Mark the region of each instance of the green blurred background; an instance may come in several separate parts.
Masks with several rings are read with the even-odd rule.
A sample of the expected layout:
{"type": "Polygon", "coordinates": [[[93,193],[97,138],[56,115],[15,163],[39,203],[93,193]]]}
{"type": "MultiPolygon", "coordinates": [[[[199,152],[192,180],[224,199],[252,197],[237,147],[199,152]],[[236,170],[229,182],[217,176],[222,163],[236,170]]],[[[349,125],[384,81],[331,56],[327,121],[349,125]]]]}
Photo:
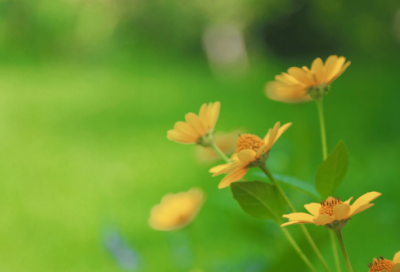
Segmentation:
{"type": "MultiPolygon", "coordinates": [[[[212,178],[207,170],[216,163],[199,162],[195,155],[196,147],[177,144],[166,139],[166,132],[189,111],[197,113],[202,103],[221,100],[222,107],[216,131],[231,131],[238,129],[263,136],[276,121],[294,123],[273,148],[268,163],[274,173],[287,174],[313,183],[316,168],[321,162],[320,140],[316,106],[312,103],[289,105],[268,100],[263,93],[264,84],[291,66],[309,65],[316,56],[325,59],[331,54],[343,55],[353,63],[334,84],[325,104],[329,150],[342,138],[350,151],[350,168],[344,184],[336,194],[342,198],[358,197],[369,191],[383,192],[373,208],[354,217],[343,231],[354,271],[367,271],[367,264],[379,255],[391,259],[399,249],[400,201],[399,197],[400,99],[399,73],[400,49],[400,2],[392,1],[242,0],[194,0],[190,1],[132,0],[1,0],[0,5],[0,149],[0,272],[53,271],[145,271],[239,272],[278,271],[308,271],[274,224],[253,218],[244,213],[232,197],[229,189],[217,190],[218,178],[212,178]],[[194,222],[183,231],[168,233],[152,230],[147,223],[150,209],[167,193],[185,191],[194,186],[203,188],[207,195],[207,201],[194,222]]],[[[334,268],[327,232],[323,227],[308,226],[329,263],[334,268]]],[[[310,198],[287,188],[287,192],[300,211],[310,198]]],[[[291,230],[314,263],[318,263],[299,232],[298,226],[290,226],[291,230]]]]}

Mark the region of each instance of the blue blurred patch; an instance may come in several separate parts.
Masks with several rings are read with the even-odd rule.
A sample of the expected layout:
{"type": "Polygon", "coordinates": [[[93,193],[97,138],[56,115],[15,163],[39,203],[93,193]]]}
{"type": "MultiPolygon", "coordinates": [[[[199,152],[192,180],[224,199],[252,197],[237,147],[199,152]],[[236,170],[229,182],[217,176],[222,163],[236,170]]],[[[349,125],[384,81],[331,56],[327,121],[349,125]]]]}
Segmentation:
{"type": "Polygon", "coordinates": [[[137,253],[131,248],[126,239],[118,229],[114,229],[112,230],[108,230],[104,232],[103,236],[104,246],[114,259],[121,268],[127,271],[132,271],[136,270],[139,266],[139,257],[137,253]]]}

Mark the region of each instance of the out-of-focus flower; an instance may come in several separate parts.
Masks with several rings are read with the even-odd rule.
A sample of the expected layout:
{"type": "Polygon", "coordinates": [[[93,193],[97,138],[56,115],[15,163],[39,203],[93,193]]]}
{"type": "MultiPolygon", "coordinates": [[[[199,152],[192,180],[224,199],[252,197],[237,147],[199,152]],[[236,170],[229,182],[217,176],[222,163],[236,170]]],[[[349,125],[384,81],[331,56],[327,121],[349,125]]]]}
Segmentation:
{"type": "Polygon", "coordinates": [[[262,139],[255,135],[249,134],[242,134],[237,141],[236,152],[232,158],[233,162],[216,166],[210,169],[209,172],[216,176],[222,174],[228,174],[220,181],[218,188],[221,189],[230,186],[231,183],[239,180],[244,177],[250,167],[257,167],[263,164],[268,157],[268,153],[274,144],[285,131],[290,127],[291,123],[280,126],[280,122],[277,122],[272,130],[271,128],[263,139],[262,139]]]}
{"type": "Polygon", "coordinates": [[[182,192],[175,194],[168,194],[163,197],[160,204],[157,205],[152,208],[151,213],[149,220],[149,224],[153,229],[167,231],[174,230],[182,228],[190,223],[194,219],[201,207],[204,201],[204,195],[202,190],[198,188],[193,188],[186,192],[182,192]]]}
{"type": "Polygon", "coordinates": [[[289,222],[282,224],[281,228],[288,225],[313,223],[319,226],[324,225],[337,229],[343,227],[350,217],[367,209],[373,206],[370,202],[382,194],[378,192],[369,192],[360,197],[350,206],[350,202],[353,198],[352,196],[348,201],[343,202],[338,198],[329,197],[324,201],[320,203],[314,203],[303,205],[310,214],[304,213],[294,213],[283,215],[284,218],[288,218],[289,222]]]}
{"type": "Polygon", "coordinates": [[[385,259],[382,257],[379,258],[381,259],[374,258],[372,262],[368,265],[370,269],[369,268],[369,272],[390,272],[393,267],[397,264],[400,264],[400,251],[396,253],[392,261],[385,259]]]}
{"type": "MultiPolygon", "coordinates": [[[[236,143],[238,136],[241,133],[238,131],[234,131],[236,132],[226,133],[218,132],[214,133],[214,138],[215,144],[224,154],[229,155],[233,153],[235,151],[236,147],[236,143]]],[[[220,157],[212,148],[208,147],[203,147],[199,146],[196,152],[196,157],[201,161],[215,161],[219,159],[220,159],[220,157]]]]}
{"type": "Polygon", "coordinates": [[[315,59],[312,64],[310,69],[304,65],[302,68],[296,67],[292,67],[287,70],[287,73],[281,73],[281,75],[275,75],[275,81],[267,82],[265,90],[267,97],[273,100],[290,103],[294,103],[308,101],[313,98],[318,99],[324,96],[327,92],[331,83],[343,73],[350,64],[350,61],[345,63],[345,56],[337,57],[335,54],[326,59],[325,66],[320,58],[315,59]]]}
{"type": "Polygon", "coordinates": [[[209,146],[212,141],[212,133],[219,116],[220,108],[220,102],[214,102],[216,103],[203,104],[201,107],[198,115],[191,113],[186,114],[185,117],[186,122],[180,121],[175,123],[174,129],[167,132],[167,138],[170,140],[185,144],[195,143],[200,144],[205,146],[209,146]]]}

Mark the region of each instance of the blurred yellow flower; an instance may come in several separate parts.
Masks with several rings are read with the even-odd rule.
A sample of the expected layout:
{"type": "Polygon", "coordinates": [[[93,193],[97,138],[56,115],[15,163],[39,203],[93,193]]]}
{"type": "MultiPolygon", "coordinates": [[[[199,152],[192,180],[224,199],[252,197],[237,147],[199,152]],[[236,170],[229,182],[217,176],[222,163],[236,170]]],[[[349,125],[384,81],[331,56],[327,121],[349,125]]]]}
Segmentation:
{"type": "Polygon", "coordinates": [[[149,220],[149,224],[153,229],[167,231],[174,230],[182,228],[190,223],[194,219],[201,207],[204,201],[204,195],[202,190],[198,188],[193,188],[186,192],[182,192],[175,194],[168,194],[163,197],[160,204],[157,205],[152,208],[151,213],[149,220]]]}
{"type": "Polygon", "coordinates": [[[367,209],[373,206],[370,202],[375,199],[381,195],[381,193],[375,192],[369,192],[360,197],[350,206],[350,202],[353,198],[352,196],[348,201],[343,202],[338,198],[329,197],[324,201],[320,203],[315,203],[307,204],[304,206],[308,212],[312,214],[302,213],[294,213],[283,215],[284,218],[288,218],[289,222],[282,224],[281,227],[296,224],[302,224],[313,223],[319,226],[323,225],[327,225],[338,222],[343,221],[347,221],[350,217],[367,209]]]}
{"type": "Polygon", "coordinates": [[[195,143],[209,145],[209,142],[205,143],[201,141],[207,141],[208,137],[212,136],[212,133],[219,116],[220,108],[220,102],[214,102],[216,103],[203,104],[201,107],[198,115],[191,113],[186,114],[185,117],[186,122],[179,121],[175,123],[174,129],[167,132],[167,138],[170,140],[185,144],[195,143]]]}
{"type": "Polygon", "coordinates": [[[310,69],[304,65],[302,68],[294,67],[289,68],[287,72],[275,76],[275,81],[267,82],[265,90],[266,94],[270,99],[283,102],[292,103],[302,102],[311,100],[310,91],[314,89],[316,90],[321,88],[325,90],[333,81],[343,73],[350,64],[350,61],[345,63],[345,56],[338,57],[334,55],[328,57],[324,65],[320,58],[315,59],[312,64],[310,69]]]}
{"type": "Polygon", "coordinates": [[[290,127],[292,123],[288,123],[280,127],[280,122],[277,122],[272,130],[271,128],[263,139],[262,139],[255,135],[249,134],[242,134],[237,141],[236,152],[232,157],[233,162],[216,166],[210,169],[209,172],[216,176],[222,174],[228,174],[220,181],[218,188],[221,189],[230,186],[231,183],[238,181],[245,176],[249,167],[256,167],[261,165],[267,159],[268,153],[274,144],[285,131],[290,127]]]}
{"type": "Polygon", "coordinates": [[[382,257],[379,258],[381,259],[374,258],[372,263],[369,264],[369,272],[388,272],[392,269],[395,264],[400,264],[400,251],[396,253],[392,261],[385,259],[382,257]]]}
{"type": "MultiPolygon", "coordinates": [[[[236,147],[236,142],[239,134],[240,134],[239,130],[234,132],[228,133],[218,132],[214,133],[214,138],[215,144],[224,154],[229,155],[233,153],[235,151],[236,147]]],[[[215,161],[220,159],[220,157],[212,148],[208,147],[204,147],[198,146],[198,148],[196,152],[196,157],[201,161],[215,161]]]]}

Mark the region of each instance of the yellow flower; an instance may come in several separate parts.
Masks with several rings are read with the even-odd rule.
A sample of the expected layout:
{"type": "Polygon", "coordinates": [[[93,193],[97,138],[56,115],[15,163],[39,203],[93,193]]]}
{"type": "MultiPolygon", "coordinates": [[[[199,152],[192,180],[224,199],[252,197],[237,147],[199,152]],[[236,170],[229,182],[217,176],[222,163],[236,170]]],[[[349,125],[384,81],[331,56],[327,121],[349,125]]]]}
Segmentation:
{"type": "Polygon", "coordinates": [[[395,264],[400,264],[400,251],[396,253],[392,261],[385,259],[382,257],[379,259],[374,258],[372,263],[369,264],[369,272],[388,272],[392,269],[395,264]]]}
{"type": "Polygon", "coordinates": [[[288,218],[289,222],[282,224],[281,227],[287,226],[288,225],[313,223],[319,226],[323,225],[327,225],[338,222],[343,221],[347,221],[350,217],[367,209],[373,206],[370,202],[375,199],[381,195],[381,193],[375,192],[369,192],[360,197],[350,206],[350,202],[353,198],[352,196],[348,201],[343,202],[338,198],[329,197],[324,201],[320,203],[315,203],[307,204],[304,206],[308,212],[312,214],[302,213],[294,213],[283,215],[284,218],[288,218]]]}
{"type": "MultiPolygon", "coordinates": [[[[224,154],[229,155],[233,153],[235,151],[236,147],[236,143],[239,132],[240,131],[234,131],[236,132],[228,133],[217,132],[214,134],[214,138],[215,144],[224,154]]],[[[197,158],[201,161],[215,161],[220,159],[220,157],[212,148],[208,147],[204,147],[198,146],[198,149],[196,153],[197,158]]]]}
{"type": "Polygon", "coordinates": [[[202,140],[211,136],[219,116],[220,108],[220,102],[214,102],[216,103],[203,104],[201,107],[198,115],[191,113],[186,114],[185,117],[186,122],[179,121],[175,123],[174,129],[167,132],[167,138],[170,140],[185,144],[196,143],[202,144],[202,140]]]}
{"type": "Polygon", "coordinates": [[[277,122],[272,130],[271,128],[263,139],[262,139],[255,135],[249,134],[244,134],[239,137],[237,141],[236,152],[232,157],[233,162],[217,166],[210,169],[209,172],[216,176],[222,174],[229,174],[223,178],[218,187],[220,189],[230,186],[231,183],[238,181],[245,176],[249,167],[255,167],[261,165],[267,159],[268,153],[274,144],[285,131],[290,127],[292,123],[287,123],[281,127],[279,122],[277,122]]]}
{"type": "Polygon", "coordinates": [[[204,201],[204,196],[202,190],[198,188],[193,188],[186,192],[182,192],[175,194],[168,194],[163,197],[160,204],[157,205],[152,208],[150,217],[149,224],[153,229],[167,231],[174,230],[182,228],[188,224],[194,219],[201,207],[204,201]]]}
{"type": "Polygon", "coordinates": [[[350,61],[345,63],[345,56],[337,57],[335,54],[326,59],[325,66],[320,58],[315,59],[312,64],[310,69],[304,65],[302,68],[294,67],[289,68],[287,72],[275,76],[275,81],[267,83],[265,91],[267,96],[268,97],[273,100],[290,103],[294,103],[308,101],[312,99],[310,95],[310,90],[324,89],[323,93],[319,93],[318,95],[324,95],[326,87],[330,85],[333,81],[343,73],[350,64],[350,61]]]}

